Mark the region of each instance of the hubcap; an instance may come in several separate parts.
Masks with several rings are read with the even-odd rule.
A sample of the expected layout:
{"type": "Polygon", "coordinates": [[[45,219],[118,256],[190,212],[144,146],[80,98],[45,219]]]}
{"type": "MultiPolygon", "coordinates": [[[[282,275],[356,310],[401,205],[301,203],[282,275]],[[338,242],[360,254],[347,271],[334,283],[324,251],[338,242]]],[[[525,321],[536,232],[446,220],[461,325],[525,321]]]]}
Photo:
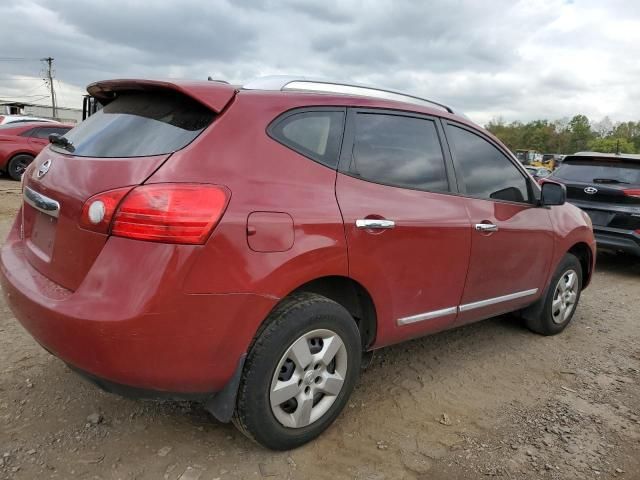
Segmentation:
{"type": "Polygon", "coordinates": [[[270,396],[271,409],[276,418],[283,426],[291,428],[300,428],[311,424],[323,416],[331,407],[342,389],[346,375],[348,361],[346,348],[341,338],[334,332],[323,328],[306,333],[291,344],[282,357],[272,377],[270,396]]]}
{"type": "Polygon", "coordinates": [[[15,171],[18,176],[23,176],[24,172],[29,165],[30,162],[29,162],[25,160],[21,160],[21,161],[17,163],[15,167],[15,171]]]}
{"type": "Polygon", "coordinates": [[[573,270],[569,270],[561,276],[555,289],[552,304],[552,316],[554,323],[559,324],[564,323],[569,317],[575,308],[578,291],[578,284],[577,273],[573,270]]]}

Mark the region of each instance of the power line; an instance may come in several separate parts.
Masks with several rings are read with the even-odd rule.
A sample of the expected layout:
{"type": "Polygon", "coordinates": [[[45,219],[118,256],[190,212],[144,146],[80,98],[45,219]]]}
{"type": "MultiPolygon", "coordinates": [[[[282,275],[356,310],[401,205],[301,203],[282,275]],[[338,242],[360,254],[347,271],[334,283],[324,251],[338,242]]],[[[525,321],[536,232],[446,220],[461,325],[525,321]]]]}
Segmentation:
{"type": "Polygon", "coordinates": [[[46,82],[42,81],[39,85],[33,88],[32,88],[25,93],[25,96],[29,96],[34,92],[39,89],[43,87],[46,87],[46,82]]]}
{"type": "Polygon", "coordinates": [[[33,98],[25,99],[21,97],[14,98],[8,99],[0,99],[0,104],[16,103],[17,104],[35,104],[33,103],[47,98],[50,96],[48,95],[41,95],[43,96],[33,98]]]}
{"type": "Polygon", "coordinates": [[[0,57],[0,61],[38,61],[41,60],[36,58],[16,57],[0,57]]]}
{"type": "Polygon", "coordinates": [[[60,81],[56,78],[55,81],[56,81],[58,90],[57,91],[60,95],[60,100],[59,104],[62,103],[67,106],[68,106],[74,102],[72,102],[67,101],[69,100],[68,96],[65,96],[65,93],[60,81]]]}
{"type": "Polygon", "coordinates": [[[41,97],[49,97],[49,94],[20,94],[16,97],[22,98],[41,97]]]}
{"type": "Polygon", "coordinates": [[[10,80],[31,81],[38,80],[36,81],[41,81],[44,79],[33,76],[0,76],[0,80],[10,80]]]}

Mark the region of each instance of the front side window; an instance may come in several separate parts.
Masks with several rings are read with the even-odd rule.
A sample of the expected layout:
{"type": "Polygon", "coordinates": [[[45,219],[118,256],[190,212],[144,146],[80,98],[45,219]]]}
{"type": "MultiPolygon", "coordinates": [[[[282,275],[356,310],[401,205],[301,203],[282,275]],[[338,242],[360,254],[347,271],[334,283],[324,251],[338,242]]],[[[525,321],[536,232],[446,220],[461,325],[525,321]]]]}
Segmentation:
{"type": "Polygon", "coordinates": [[[447,134],[455,161],[457,174],[462,180],[466,194],[485,199],[519,202],[529,202],[528,183],[525,177],[518,169],[503,153],[490,143],[478,135],[459,127],[448,125],[447,134]]]}
{"type": "Polygon", "coordinates": [[[435,123],[431,120],[405,116],[371,113],[358,113],[355,118],[355,139],[349,173],[363,179],[378,183],[407,188],[440,192],[449,190],[443,154],[435,123]]]}
{"type": "Polygon", "coordinates": [[[329,167],[337,168],[340,146],[342,138],[344,119],[344,111],[311,110],[287,115],[281,120],[274,123],[269,129],[269,133],[274,139],[297,152],[329,167]]]}

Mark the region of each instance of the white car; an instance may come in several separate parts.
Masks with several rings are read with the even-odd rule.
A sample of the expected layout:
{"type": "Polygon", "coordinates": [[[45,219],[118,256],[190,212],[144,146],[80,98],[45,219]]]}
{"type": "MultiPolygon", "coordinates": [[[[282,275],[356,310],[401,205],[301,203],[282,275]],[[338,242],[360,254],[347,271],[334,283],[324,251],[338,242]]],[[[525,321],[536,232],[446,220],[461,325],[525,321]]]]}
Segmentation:
{"type": "Polygon", "coordinates": [[[37,117],[24,116],[18,115],[0,115],[0,125],[3,125],[11,123],[26,122],[32,122],[36,121],[43,122],[56,122],[55,120],[37,117]]]}

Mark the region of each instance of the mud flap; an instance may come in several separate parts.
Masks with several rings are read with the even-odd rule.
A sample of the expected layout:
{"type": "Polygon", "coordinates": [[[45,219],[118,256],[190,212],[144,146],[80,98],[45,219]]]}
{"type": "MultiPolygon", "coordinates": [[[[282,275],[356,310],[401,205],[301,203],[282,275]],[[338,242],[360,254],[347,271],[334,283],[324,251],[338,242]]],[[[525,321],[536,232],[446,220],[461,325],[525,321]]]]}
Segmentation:
{"type": "Polygon", "coordinates": [[[245,360],[246,360],[246,353],[240,357],[235,371],[232,377],[222,390],[204,403],[204,407],[208,411],[219,421],[225,423],[230,422],[234,412],[237,394],[245,360]]]}
{"type": "Polygon", "coordinates": [[[537,301],[525,308],[519,311],[519,316],[526,321],[536,321],[542,316],[547,297],[548,292],[550,285],[547,285],[541,296],[537,301]]]}

